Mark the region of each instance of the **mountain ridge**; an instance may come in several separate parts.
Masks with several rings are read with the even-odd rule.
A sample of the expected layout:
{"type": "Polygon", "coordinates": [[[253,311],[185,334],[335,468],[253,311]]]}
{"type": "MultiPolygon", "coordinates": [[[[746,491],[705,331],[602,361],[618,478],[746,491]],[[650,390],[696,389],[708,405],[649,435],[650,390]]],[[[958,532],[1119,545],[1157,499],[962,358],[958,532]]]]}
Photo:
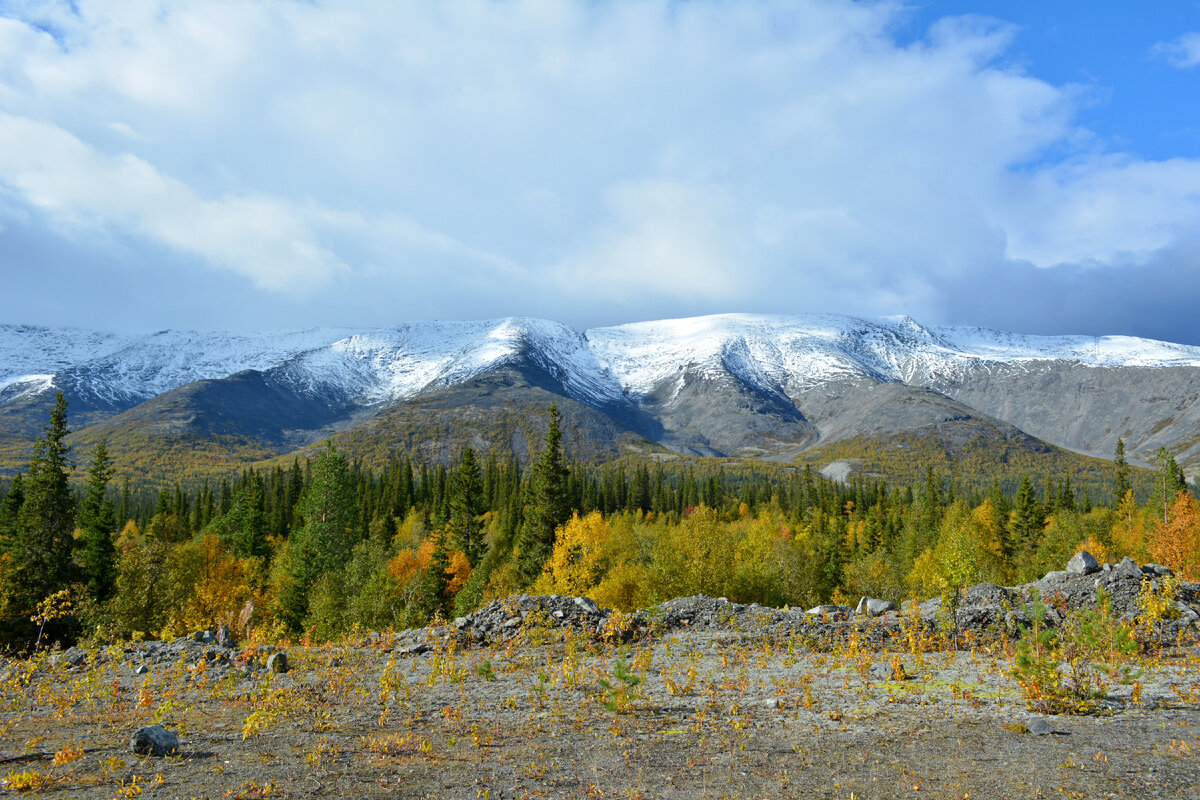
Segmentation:
{"type": "MultiPolygon", "coordinates": [[[[584,426],[609,438],[592,450],[610,453],[639,440],[685,455],[777,458],[845,439],[925,430],[958,442],[964,430],[987,429],[1006,442],[1023,433],[1065,448],[1107,458],[1118,437],[1124,437],[1131,455],[1146,458],[1156,447],[1167,446],[1194,475],[1200,456],[1200,347],[1125,336],[1030,336],[974,327],[927,327],[906,316],[870,319],[830,314],[791,315],[723,314],[576,330],[555,321],[521,317],[455,322],[410,322],[379,329],[327,329],[239,334],[168,331],[129,337],[84,330],[0,325],[0,438],[2,464],[17,438],[39,430],[42,410],[56,388],[67,394],[79,422],[94,434],[123,425],[200,438],[212,431],[250,451],[288,452],[428,396],[453,389],[435,404],[425,403],[418,428],[445,430],[457,408],[471,418],[478,407],[500,408],[496,398],[510,395],[509,406],[529,409],[532,395],[567,398],[609,420],[584,426]]],[[[412,430],[396,441],[414,441],[412,430]]]]}

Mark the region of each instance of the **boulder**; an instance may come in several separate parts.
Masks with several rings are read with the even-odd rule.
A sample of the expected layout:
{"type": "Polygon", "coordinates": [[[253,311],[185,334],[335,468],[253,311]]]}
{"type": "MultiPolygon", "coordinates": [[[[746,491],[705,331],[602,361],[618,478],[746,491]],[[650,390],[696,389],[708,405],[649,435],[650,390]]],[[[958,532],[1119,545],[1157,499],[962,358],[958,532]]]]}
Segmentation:
{"type": "Polygon", "coordinates": [[[1155,563],[1148,563],[1141,566],[1141,570],[1143,574],[1156,578],[1170,577],[1174,575],[1173,570],[1163,565],[1155,563]]]}
{"type": "Polygon", "coordinates": [[[1140,580],[1142,576],[1142,571],[1131,557],[1125,557],[1121,562],[1115,565],[1110,575],[1117,577],[1123,578],[1140,580]]]}
{"type": "Polygon", "coordinates": [[[815,606],[804,613],[824,619],[839,620],[844,620],[848,619],[852,612],[851,607],[844,605],[827,604],[815,606]]]}
{"type": "Polygon", "coordinates": [[[130,743],[131,752],[140,755],[165,756],[175,752],[178,748],[178,738],[175,733],[166,729],[161,725],[153,725],[140,728],[134,733],[130,743]]]}
{"type": "Polygon", "coordinates": [[[280,674],[288,672],[289,668],[287,657],[285,652],[282,651],[271,654],[268,658],[266,664],[266,668],[268,672],[280,674]]]}
{"type": "Polygon", "coordinates": [[[1066,567],[1067,572],[1080,575],[1088,575],[1099,571],[1099,563],[1088,551],[1082,550],[1074,555],[1069,561],[1066,567]]]}
{"type": "Polygon", "coordinates": [[[891,601],[873,598],[863,597],[856,608],[854,613],[859,616],[876,617],[891,611],[896,610],[896,605],[891,601]]]}
{"type": "Polygon", "coordinates": [[[910,679],[905,667],[901,664],[894,665],[888,662],[876,662],[871,665],[869,673],[872,680],[884,682],[889,681],[902,681],[910,679]]]}

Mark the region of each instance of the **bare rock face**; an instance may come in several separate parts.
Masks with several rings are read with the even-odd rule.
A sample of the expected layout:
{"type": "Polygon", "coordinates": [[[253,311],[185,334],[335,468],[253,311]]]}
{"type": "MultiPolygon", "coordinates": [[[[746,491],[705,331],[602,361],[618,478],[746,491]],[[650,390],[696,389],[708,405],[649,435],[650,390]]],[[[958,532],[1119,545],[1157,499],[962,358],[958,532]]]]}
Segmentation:
{"type": "Polygon", "coordinates": [[[1068,563],[1065,570],[1070,573],[1082,575],[1089,575],[1097,572],[1101,569],[1098,562],[1088,551],[1084,550],[1074,555],[1068,563]]]}
{"type": "Polygon", "coordinates": [[[130,743],[131,752],[140,755],[164,756],[174,753],[178,748],[178,736],[173,732],[166,729],[161,725],[140,727],[134,734],[130,743]]]}

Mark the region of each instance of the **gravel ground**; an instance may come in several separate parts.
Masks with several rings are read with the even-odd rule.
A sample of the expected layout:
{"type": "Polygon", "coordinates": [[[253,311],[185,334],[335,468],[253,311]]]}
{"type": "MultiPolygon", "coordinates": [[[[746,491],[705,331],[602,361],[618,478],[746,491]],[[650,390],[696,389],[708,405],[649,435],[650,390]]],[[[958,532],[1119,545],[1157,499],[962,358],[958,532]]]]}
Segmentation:
{"type": "Polygon", "coordinates": [[[443,631],[371,636],[354,646],[290,647],[286,674],[265,670],[270,648],[227,648],[206,641],[118,647],[80,657],[79,651],[0,665],[0,774],[7,791],[71,797],[376,797],[517,798],[521,797],[854,798],[1164,797],[1196,798],[1200,784],[1200,648],[1174,646],[1141,661],[1137,685],[1108,679],[1103,714],[1043,717],[1029,712],[1008,672],[1012,655],[1002,643],[973,651],[928,652],[860,646],[858,636],[818,653],[799,636],[716,625],[606,641],[590,631],[545,625],[532,618],[483,644],[443,631]],[[128,745],[135,728],[158,722],[180,735],[179,752],[167,757],[135,756],[128,745]],[[907,679],[895,680],[897,662],[907,679]]]}

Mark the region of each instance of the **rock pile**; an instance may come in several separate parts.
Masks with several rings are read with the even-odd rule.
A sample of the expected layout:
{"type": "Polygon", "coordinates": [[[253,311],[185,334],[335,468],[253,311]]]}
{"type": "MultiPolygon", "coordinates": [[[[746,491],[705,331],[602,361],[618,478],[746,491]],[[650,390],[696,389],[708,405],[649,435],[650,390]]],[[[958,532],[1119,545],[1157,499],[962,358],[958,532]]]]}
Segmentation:
{"type": "MultiPolygon", "coordinates": [[[[907,617],[930,629],[948,624],[951,612],[938,597],[918,604],[907,601],[902,610],[889,600],[863,597],[855,608],[845,605],[820,605],[805,611],[740,604],[704,595],[674,599],[624,617],[627,627],[617,632],[610,623],[613,614],[586,598],[520,595],[491,603],[453,623],[453,629],[434,629],[397,635],[402,653],[415,654],[431,649],[430,641],[455,635],[465,642],[481,642],[512,638],[533,625],[548,628],[570,627],[597,636],[616,634],[624,639],[666,631],[718,627],[740,632],[782,635],[797,633],[816,641],[835,641],[857,630],[867,643],[900,633],[907,617]]],[[[1046,624],[1057,625],[1071,612],[1096,607],[1101,589],[1108,597],[1112,613],[1128,622],[1142,614],[1142,591],[1157,591],[1163,578],[1172,575],[1168,568],[1155,564],[1138,565],[1129,558],[1115,565],[1101,565],[1088,552],[1080,552],[1071,559],[1064,570],[1052,572],[1033,583],[1012,587],[984,583],[966,588],[953,611],[953,626],[959,630],[987,634],[1014,633],[1031,622],[1032,603],[1039,599],[1047,608],[1046,624]]],[[[1175,589],[1178,618],[1158,622],[1155,631],[1161,641],[1174,640],[1182,633],[1200,631],[1200,584],[1178,582],[1175,589]]]]}

